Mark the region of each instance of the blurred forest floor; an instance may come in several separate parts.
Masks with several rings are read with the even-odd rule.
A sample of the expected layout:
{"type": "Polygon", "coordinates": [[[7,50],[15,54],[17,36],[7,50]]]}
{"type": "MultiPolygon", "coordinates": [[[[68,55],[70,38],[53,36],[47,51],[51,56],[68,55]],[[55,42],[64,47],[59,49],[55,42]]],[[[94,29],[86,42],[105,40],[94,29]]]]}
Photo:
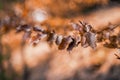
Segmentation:
{"type": "Polygon", "coordinates": [[[102,43],[96,44],[98,45],[96,50],[91,49],[90,47],[86,48],[81,48],[83,47],[79,46],[73,49],[70,54],[65,50],[59,51],[54,43],[51,47],[51,45],[45,41],[41,41],[38,45],[34,47],[29,44],[24,45],[22,41],[23,33],[19,33],[17,34],[15,29],[19,24],[23,24],[25,23],[30,24],[41,25],[44,27],[48,26],[48,28],[53,29],[59,34],[66,35],[71,34],[73,30],[72,29],[69,24],[71,22],[76,22],[79,20],[84,21],[92,25],[94,29],[99,30],[109,25],[109,23],[116,24],[120,24],[120,1],[118,0],[0,0],[0,80],[120,80],[120,60],[116,59],[116,57],[113,53],[120,53],[120,51],[116,49],[112,49],[106,48],[101,45],[102,43]],[[2,20],[4,20],[4,22],[4,26],[2,20]]]}

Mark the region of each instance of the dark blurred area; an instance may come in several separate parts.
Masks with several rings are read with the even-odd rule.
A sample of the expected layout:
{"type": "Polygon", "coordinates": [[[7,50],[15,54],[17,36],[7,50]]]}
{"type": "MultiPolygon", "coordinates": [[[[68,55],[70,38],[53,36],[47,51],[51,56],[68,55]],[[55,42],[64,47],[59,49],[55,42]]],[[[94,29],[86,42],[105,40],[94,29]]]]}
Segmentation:
{"type": "Polygon", "coordinates": [[[52,46],[44,40],[40,42],[37,46],[33,47],[29,43],[25,44],[22,40],[23,36],[21,36],[25,33],[16,33],[16,27],[20,25],[18,24],[23,24],[27,23],[33,25],[46,25],[42,27],[45,27],[45,29],[48,24],[50,29],[54,29],[59,34],[71,34],[72,31],[69,25],[71,21],[77,22],[75,21],[81,20],[85,21],[89,23],[97,30],[103,28],[109,24],[109,23],[118,24],[120,23],[120,1],[118,0],[0,0],[0,80],[120,80],[120,75],[119,77],[120,71],[120,60],[116,59],[116,56],[114,56],[114,53],[120,53],[120,51],[116,49],[111,49],[105,48],[99,44],[96,50],[92,50],[91,48],[83,48],[79,46],[72,50],[70,54],[65,50],[61,50],[63,51],[58,50],[56,45],[53,44],[52,46]]]}

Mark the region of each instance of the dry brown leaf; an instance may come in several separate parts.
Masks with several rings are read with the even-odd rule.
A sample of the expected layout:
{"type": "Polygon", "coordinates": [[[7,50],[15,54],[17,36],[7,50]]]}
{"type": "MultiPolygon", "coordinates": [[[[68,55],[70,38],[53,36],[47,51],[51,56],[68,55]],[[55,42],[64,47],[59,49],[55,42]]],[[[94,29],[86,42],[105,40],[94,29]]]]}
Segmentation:
{"type": "Polygon", "coordinates": [[[84,35],[86,36],[86,40],[89,45],[90,46],[94,49],[95,49],[97,45],[96,44],[96,34],[92,32],[88,32],[84,35]]]}
{"type": "Polygon", "coordinates": [[[69,37],[64,37],[62,40],[62,41],[58,47],[59,50],[62,50],[66,48],[68,44],[69,45],[72,41],[72,40],[71,36],[67,36],[69,37]]]}

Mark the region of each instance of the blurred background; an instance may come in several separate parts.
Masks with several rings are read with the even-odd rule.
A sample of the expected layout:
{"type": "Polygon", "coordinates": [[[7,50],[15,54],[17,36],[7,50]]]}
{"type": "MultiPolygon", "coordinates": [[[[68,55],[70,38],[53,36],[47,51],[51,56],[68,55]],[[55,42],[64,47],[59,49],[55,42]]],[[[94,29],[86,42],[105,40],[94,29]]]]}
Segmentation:
{"type": "Polygon", "coordinates": [[[98,30],[105,27],[110,23],[115,24],[119,24],[120,22],[120,1],[118,0],[0,0],[0,80],[120,80],[120,60],[116,59],[116,57],[113,53],[120,53],[120,51],[116,49],[112,49],[103,47],[101,42],[96,45],[98,45],[96,50],[91,49],[90,47],[86,48],[82,48],[80,45],[72,50],[70,53],[65,50],[58,50],[57,46],[55,44],[51,45],[47,42],[43,40],[36,46],[35,47],[30,45],[31,44],[24,44],[22,40],[23,34],[22,32],[17,34],[15,28],[20,24],[25,24],[23,23],[38,25],[43,25],[43,27],[46,27],[46,25],[49,25],[48,28],[53,29],[59,34],[65,35],[72,34],[72,29],[69,25],[70,22],[76,22],[80,20],[87,22],[92,25],[94,29],[98,30]]]}

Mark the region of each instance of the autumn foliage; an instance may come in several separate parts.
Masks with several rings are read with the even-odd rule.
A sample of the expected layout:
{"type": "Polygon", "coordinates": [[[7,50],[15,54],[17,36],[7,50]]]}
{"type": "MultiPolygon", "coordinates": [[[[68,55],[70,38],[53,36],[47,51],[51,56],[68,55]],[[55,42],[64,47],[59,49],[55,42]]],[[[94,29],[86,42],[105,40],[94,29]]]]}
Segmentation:
{"type": "Polygon", "coordinates": [[[115,0],[1,0],[0,3],[0,80],[119,80],[120,68],[119,70],[120,64],[120,23],[120,10],[119,1],[115,0]]]}

